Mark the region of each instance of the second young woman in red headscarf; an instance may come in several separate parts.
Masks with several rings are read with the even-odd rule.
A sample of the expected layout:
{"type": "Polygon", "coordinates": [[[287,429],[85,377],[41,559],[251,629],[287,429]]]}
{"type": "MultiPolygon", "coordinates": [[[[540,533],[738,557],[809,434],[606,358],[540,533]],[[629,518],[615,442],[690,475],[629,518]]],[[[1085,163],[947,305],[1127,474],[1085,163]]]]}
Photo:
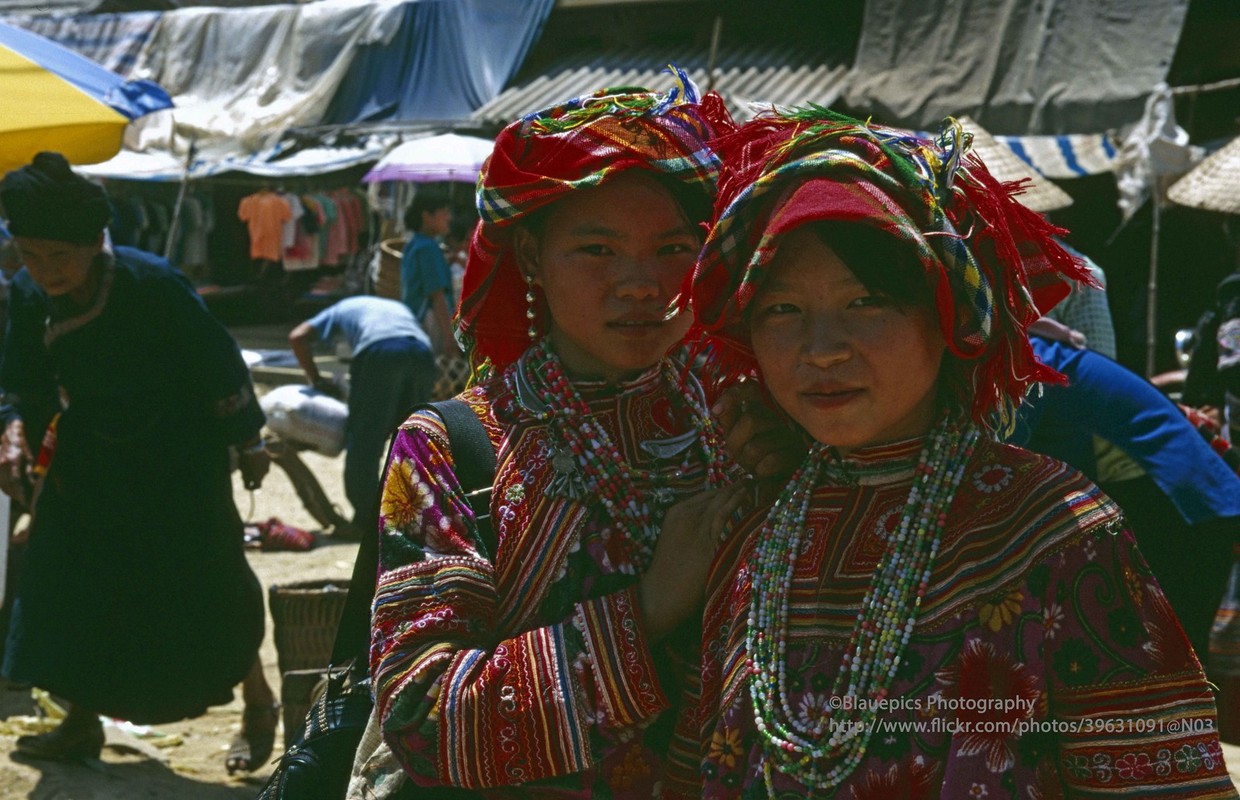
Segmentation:
{"type": "Polygon", "coordinates": [[[1032,355],[1025,329],[1082,269],[1049,238],[1054,229],[1022,206],[967,151],[968,136],[954,123],[934,142],[820,110],[760,116],[717,146],[725,164],[716,220],[693,283],[694,312],[714,336],[715,357],[733,373],[754,372],[809,445],[809,455],[773,505],[754,511],[735,527],[721,551],[708,587],[701,695],[702,767],[706,797],[919,798],[1128,796],[1235,797],[1214,727],[1214,705],[1200,665],[1115,505],[1083,476],[1059,462],[995,442],[989,431],[1002,428],[1031,383],[1061,379],[1032,355]]]}

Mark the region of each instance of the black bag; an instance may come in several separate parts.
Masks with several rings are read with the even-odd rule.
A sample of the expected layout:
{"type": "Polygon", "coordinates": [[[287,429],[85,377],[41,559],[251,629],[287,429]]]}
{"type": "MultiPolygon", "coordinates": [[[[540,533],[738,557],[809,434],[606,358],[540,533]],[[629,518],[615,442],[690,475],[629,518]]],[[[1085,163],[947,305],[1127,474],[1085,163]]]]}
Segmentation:
{"type": "MultiPolygon", "coordinates": [[[[332,665],[327,672],[325,689],[309,710],[300,736],[278,761],[275,771],[256,800],[340,800],[346,792],[356,751],[373,708],[373,703],[367,657],[370,632],[370,607],[373,599],[378,562],[377,536],[367,536],[361,543],[333,648],[332,665]]],[[[458,479],[471,505],[486,557],[494,557],[495,537],[489,516],[490,495],[496,464],[494,449],[478,417],[462,400],[450,399],[420,406],[438,414],[445,423],[458,479]]]]}

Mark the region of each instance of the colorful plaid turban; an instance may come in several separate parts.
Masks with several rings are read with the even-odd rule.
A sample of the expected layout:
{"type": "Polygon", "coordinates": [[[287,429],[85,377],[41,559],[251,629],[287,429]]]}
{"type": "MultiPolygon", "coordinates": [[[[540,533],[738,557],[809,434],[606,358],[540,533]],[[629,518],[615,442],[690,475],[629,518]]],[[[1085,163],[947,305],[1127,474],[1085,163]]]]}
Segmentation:
{"type": "Polygon", "coordinates": [[[1027,388],[1036,381],[1062,382],[1064,377],[1036,360],[1026,334],[1027,326],[1064,297],[1070,289],[1064,278],[1092,282],[1084,266],[1051,238],[1062,231],[1014,199],[1021,184],[998,182],[976,156],[966,154],[972,138],[950,119],[936,142],[813,107],[785,113],[767,112],[713,144],[724,163],[713,226],[692,279],[691,298],[698,325],[704,329],[725,372],[738,374],[755,368],[744,324],[744,311],[765,278],[781,234],[814,220],[857,221],[912,243],[933,294],[943,336],[952,355],[969,364],[971,415],[977,422],[1006,424],[1027,388]]]}
{"type": "Polygon", "coordinates": [[[641,89],[607,89],[535,112],[507,126],[497,137],[494,149],[481,171],[477,189],[477,205],[481,218],[471,242],[457,319],[458,334],[476,373],[488,359],[493,368],[502,368],[516,359],[528,345],[524,282],[516,263],[510,237],[513,223],[578,189],[596,187],[626,170],[640,168],[666,174],[689,185],[700,186],[706,196],[713,197],[720,163],[705,143],[732,123],[720,97],[712,92],[699,100],[696,88],[682,71],[674,69],[679,84],[664,96],[641,89]]]}

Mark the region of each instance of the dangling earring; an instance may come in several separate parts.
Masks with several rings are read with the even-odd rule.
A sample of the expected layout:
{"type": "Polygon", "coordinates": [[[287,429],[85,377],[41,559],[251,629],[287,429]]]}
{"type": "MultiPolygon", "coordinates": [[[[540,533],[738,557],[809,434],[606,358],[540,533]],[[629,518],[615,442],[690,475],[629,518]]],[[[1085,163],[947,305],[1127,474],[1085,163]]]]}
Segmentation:
{"type": "Polygon", "coordinates": [[[527,334],[532,343],[537,339],[538,335],[535,323],[536,317],[534,287],[533,278],[528,275],[524,275],[527,286],[525,297],[527,307],[526,312],[526,317],[528,324],[527,334]]]}

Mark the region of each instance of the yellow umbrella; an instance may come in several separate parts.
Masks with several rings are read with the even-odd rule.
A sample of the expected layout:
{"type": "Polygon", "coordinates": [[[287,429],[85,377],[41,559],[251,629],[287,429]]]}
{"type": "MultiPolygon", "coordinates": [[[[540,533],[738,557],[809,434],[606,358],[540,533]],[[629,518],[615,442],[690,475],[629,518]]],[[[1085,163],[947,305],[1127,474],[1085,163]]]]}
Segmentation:
{"type": "Polygon", "coordinates": [[[51,150],[63,153],[71,163],[87,164],[107,160],[119,151],[125,127],[133,119],[153,111],[173,106],[165,90],[150,81],[128,81],[84,57],[45,38],[0,21],[0,175],[28,163],[38,151],[51,150]]]}

